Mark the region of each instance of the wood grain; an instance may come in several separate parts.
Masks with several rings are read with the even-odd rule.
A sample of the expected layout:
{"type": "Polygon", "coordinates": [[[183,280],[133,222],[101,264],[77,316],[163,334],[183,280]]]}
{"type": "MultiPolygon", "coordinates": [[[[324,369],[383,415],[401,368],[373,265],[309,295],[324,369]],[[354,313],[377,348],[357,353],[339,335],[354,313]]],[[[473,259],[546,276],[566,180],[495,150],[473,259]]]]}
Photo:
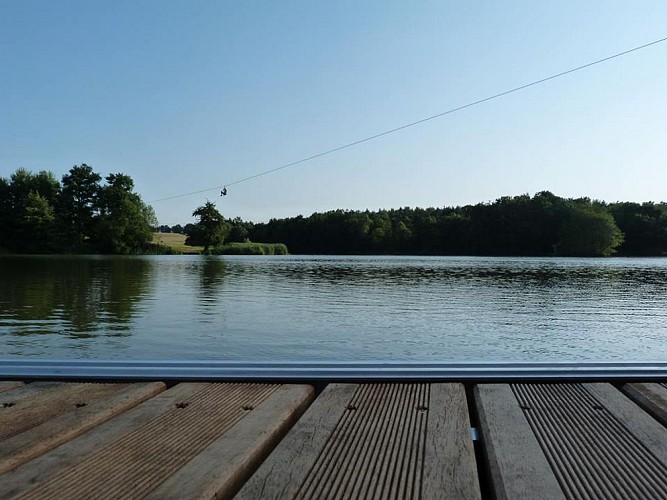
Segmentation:
{"type": "Polygon", "coordinates": [[[185,401],[178,402],[174,407],[116,441],[89,455],[83,461],[52,477],[29,492],[28,498],[51,498],[55,496],[70,498],[121,498],[146,496],[251,412],[250,408],[256,407],[272,394],[279,386],[275,384],[247,383],[211,383],[206,385],[185,401]]]}
{"type": "Polygon", "coordinates": [[[430,397],[423,470],[422,498],[428,499],[443,498],[481,498],[481,496],[472,438],[470,434],[470,420],[467,405],[465,390],[462,384],[432,384],[430,397]]]}
{"type": "Polygon", "coordinates": [[[147,497],[155,499],[190,499],[231,498],[239,489],[309,405],[315,395],[312,387],[303,385],[286,385],[281,387],[181,469],[170,477],[147,497]]]}
{"type": "Polygon", "coordinates": [[[0,439],[6,439],[29,429],[60,415],[65,414],[85,405],[93,404],[129,387],[129,384],[104,383],[42,383],[38,382],[21,387],[8,392],[0,393],[0,439]]]}
{"type": "Polygon", "coordinates": [[[177,403],[186,401],[208,386],[208,383],[181,383],[154,397],[66,443],[12,470],[0,475],[0,498],[11,498],[27,493],[33,488],[63,474],[72,469],[92,455],[120,440],[147,425],[160,416],[172,411],[177,403]]]}
{"type": "Polygon", "coordinates": [[[2,441],[0,445],[0,474],[16,467],[64,443],[152,397],[165,390],[166,386],[161,382],[152,382],[148,383],[135,383],[120,391],[112,392],[109,396],[92,404],[80,407],[73,406],[71,410],[2,441]]]}
{"type": "Polygon", "coordinates": [[[630,383],[622,386],[623,391],[640,406],[665,426],[667,426],[667,386],[656,383],[630,383]]]}
{"type": "Polygon", "coordinates": [[[242,499],[327,498],[481,498],[464,388],[461,384],[397,384],[330,384],[275,450],[239,492],[237,497],[242,499]]]}
{"type": "Polygon", "coordinates": [[[21,386],[25,384],[24,383],[20,381],[0,381],[0,392],[3,392],[11,390],[21,386]]]}
{"type": "Polygon", "coordinates": [[[667,429],[652,418],[622,393],[609,384],[605,383],[596,383],[594,384],[585,384],[586,389],[612,413],[616,419],[620,420],[625,428],[663,464],[666,482],[667,484],[667,429]]]}
{"type": "Polygon", "coordinates": [[[497,499],[560,499],[565,497],[548,462],[519,405],[508,384],[483,384],[475,387],[475,403],[479,414],[482,443],[486,454],[493,489],[497,499]]]}
{"type": "Polygon", "coordinates": [[[237,494],[236,499],[275,499],[294,498],[327,442],[333,430],[345,411],[359,385],[353,384],[329,384],[250,479],[237,494]]]}

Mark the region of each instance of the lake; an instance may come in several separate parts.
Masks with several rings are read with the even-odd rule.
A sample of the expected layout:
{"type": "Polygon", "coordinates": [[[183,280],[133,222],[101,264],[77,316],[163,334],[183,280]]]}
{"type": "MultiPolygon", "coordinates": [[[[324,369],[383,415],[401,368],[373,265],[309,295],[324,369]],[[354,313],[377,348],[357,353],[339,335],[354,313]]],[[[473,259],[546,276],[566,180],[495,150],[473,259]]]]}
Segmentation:
{"type": "Polygon", "coordinates": [[[224,256],[61,257],[1,256],[0,261],[0,358],[31,357],[66,359],[180,360],[391,361],[664,361],[667,357],[667,258],[607,259],[428,257],[224,256]]]}

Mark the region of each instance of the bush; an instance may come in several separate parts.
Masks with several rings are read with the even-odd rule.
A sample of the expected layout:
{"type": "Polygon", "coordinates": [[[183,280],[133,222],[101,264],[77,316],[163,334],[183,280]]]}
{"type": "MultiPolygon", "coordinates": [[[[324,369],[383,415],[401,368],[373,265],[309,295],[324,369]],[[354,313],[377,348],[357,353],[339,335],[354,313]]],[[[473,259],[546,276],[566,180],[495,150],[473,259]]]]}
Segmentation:
{"type": "Polygon", "coordinates": [[[211,249],[211,254],[218,255],[288,255],[288,250],[285,244],[279,243],[258,243],[248,242],[240,243],[234,242],[211,249]]]}
{"type": "Polygon", "coordinates": [[[143,253],[147,255],[182,255],[182,252],[178,251],[171,247],[160,243],[148,243],[143,253]]]}

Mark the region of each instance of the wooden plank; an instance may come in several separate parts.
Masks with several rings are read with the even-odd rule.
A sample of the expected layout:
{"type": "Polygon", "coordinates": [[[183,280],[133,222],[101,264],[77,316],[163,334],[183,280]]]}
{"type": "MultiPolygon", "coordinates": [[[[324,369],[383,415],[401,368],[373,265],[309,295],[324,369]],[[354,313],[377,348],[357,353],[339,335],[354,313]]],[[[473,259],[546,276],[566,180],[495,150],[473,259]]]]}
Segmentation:
{"type": "Polygon", "coordinates": [[[71,411],[62,414],[2,441],[0,448],[0,474],[16,467],[83,433],[165,390],[166,386],[160,381],[150,383],[135,383],[120,391],[111,392],[109,396],[92,404],[78,407],[74,406],[71,411]]]}
{"type": "Polygon", "coordinates": [[[465,391],[462,384],[432,384],[428,412],[428,418],[424,464],[422,497],[426,499],[431,498],[481,498],[478,474],[472,439],[470,435],[470,422],[465,391]]]}
{"type": "Polygon", "coordinates": [[[664,449],[667,444],[667,430],[611,385],[604,383],[560,383],[556,384],[512,384],[512,389],[539,443],[547,457],[562,488],[569,498],[659,498],[667,493],[667,468],[664,462],[664,449]]]}
{"type": "MultiPolygon", "coordinates": [[[[359,386],[345,412],[301,487],[299,498],[343,498],[381,496],[395,499],[396,491],[403,482],[403,498],[411,498],[414,493],[414,484],[419,478],[410,464],[414,451],[423,450],[424,434],[419,432],[416,439],[405,439],[415,425],[409,425],[410,417],[417,416],[418,408],[427,405],[426,384],[364,384],[359,386]],[[403,461],[403,467],[397,467],[403,461]]],[[[418,425],[427,419],[425,413],[419,411],[418,425]]]]}
{"type": "Polygon", "coordinates": [[[20,381],[0,381],[0,392],[3,392],[11,390],[21,386],[25,384],[24,383],[20,381]]]}
{"type": "Polygon", "coordinates": [[[94,403],[128,387],[130,384],[98,383],[44,383],[38,382],[21,387],[8,392],[0,393],[0,440],[4,440],[27,430],[51,419],[80,407],[94,403]]]}
{"type": "Polygon", "coordinates": [[[645,410],[665,426],[667,426],[667,388],[665,385],[656,383],[629,383],[624,385],[620,388],[632,399],[645,410]]]}
{"type": "Polygon", "coordinates": [[[480,433],[488,464],[493,489],[497,499],[532,499],[541,498],[558,499],[565,498],[556,478],[509,385],[505,384],[481,384],[474,388],[475,400],[480,422],[480,433]]]}
{"type": "Polygon", "coordinates": [[[656,457],[662,462],[667,485],[667,429],[643,411],[627,397],[609,384],[601,383],[585,384],[586,389],[617,419],[621,421],[627,430],[638,440],[656,457]]]}
{"type": "MultiPolygon", "coordinates": [[[[169,409],[128,433],[123,433],[120,438],[88,454],[85,458],[66,468],[54,471],[50,476],[28,491],[27,495],[36,498],[62,497],[67,498],[118,498],[146,496],[240,421],[247,416],[273,393],[279,386],[275,384],[229,383],[212,383],[203,385],[186,399],[178,402],[169,409]]],[[[94,435],[99,431],[99,427],[82,436],[94,435]]],[[[119,425],[116,418],[108,423],[119,425]]]]}
{"type": "Polygon", "coordinates": [[[32,383],[21,385],[13,389],[9,392],[0,394],[0,407],[4,407],[9,405],[13,405],[30,399],[36,397],[41,393],[52,390],[56,390],[62,387],[64,383],[62,382],[32,382],[32,383]]]}
{"type": "Polygon", "coordinates": [[[188,400],[209,385],[208,383],[183,383],[175,386],[111,420],[31,461],[24,464],[0,476],[0,498],[11,498],[24,494],[44,482],[72,470],[88,457],[147,425],[160,416],[173,411],[176,405],[188,400]]]}
{"type": "Polygon", "coordinates": [[[312,466],[324,448],[335,426],[339,422],[358,387],[358,384],[329,384],[250,479],[237,494],[235,498],[242,499],[281,499],[294,497],[307,476],[312,466]]]}
{"type": "MultiPolygon", "coordinates": [[[[340,484],[344,485],[343,496],[353,498],[366,492],[380,498],[420,498],[422,485],[423,454],[425,450],[428,409],[430,402],[430,386],[426,384],[394,384],[389,398],[383,398],[379,392],[360,404],[368,403],[370,419],[364,423],[364,416],[356,420],[357,424],[362,423],[372,434],[363,433],[373,438],[364,444],[373,450],[358,468],[347,466],[346,474],[340,477],[340,484]]],[[[357,454],[353,451],[342,453],[339,464],[351,461],[357,454]]],[[[335,489],[331,489],[328,494],[335,495],[335,489]]],[[[311,491],[318,492],[319,484],[311,491]]],[[[346,445],[354,444],[354,437],[346,445]]],[[[357,450],[365,450],[363,446],[357,450]]]]}
{"type": "Polygon", "coordinates": [[[156,499],[230,498],[243,484],[299,417],[306,409],[314,397],[313,387],[301,385],[287,385],[280,388],[227,432],[153,491],[148,497],[156,499]]]}
{"type": "Polygon", "coordinates": [[[386,498],[480,498],[480,494],[464,388],[459,384],[330,384],[237,495],[240,499],[261,498],[358,498],[363,497],[386,498]]]}
{"type": "Polygon", "coordinates": [[[419,409],[428,406],[428,388],[426,384],[364,384],[359,387],[347,408],[342,420],[337,424],[325,448],[301,487],[299,498],[353,498],[358,497],[411,498],[419,495],[421,474],[414,466],[424,449],[426,412],[419,409]]]}

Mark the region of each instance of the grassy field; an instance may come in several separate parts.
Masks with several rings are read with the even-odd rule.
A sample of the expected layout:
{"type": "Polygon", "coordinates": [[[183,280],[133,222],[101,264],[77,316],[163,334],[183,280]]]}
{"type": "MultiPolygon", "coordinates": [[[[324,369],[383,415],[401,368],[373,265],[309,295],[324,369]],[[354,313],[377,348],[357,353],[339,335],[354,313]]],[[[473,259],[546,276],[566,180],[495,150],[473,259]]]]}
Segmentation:
{"type": "MultiPolygon", "coordinates": [[[[209,249],[212,254],[223,255],[284,255],[288,254],[287,247],[283,244],[270,244],[262,243],[247,242],[243,243],[231,243],[215,248],[209,249]]],[[[153,233],[153,243],[165,246],[178,253],[187,254],[200,254],[203,250],[203,246],[186,246],[185,243],[186,236],[178,233],[153,233]]]]}
{"type": "Polygon", "coordinates": [[[185,243],[186,235],[175,233],[153,233],[153,243],[161,244],[171,248],[175,251],[185,254],[200,254],[204,247],[199,246],[186,246],[185,243]]]}

